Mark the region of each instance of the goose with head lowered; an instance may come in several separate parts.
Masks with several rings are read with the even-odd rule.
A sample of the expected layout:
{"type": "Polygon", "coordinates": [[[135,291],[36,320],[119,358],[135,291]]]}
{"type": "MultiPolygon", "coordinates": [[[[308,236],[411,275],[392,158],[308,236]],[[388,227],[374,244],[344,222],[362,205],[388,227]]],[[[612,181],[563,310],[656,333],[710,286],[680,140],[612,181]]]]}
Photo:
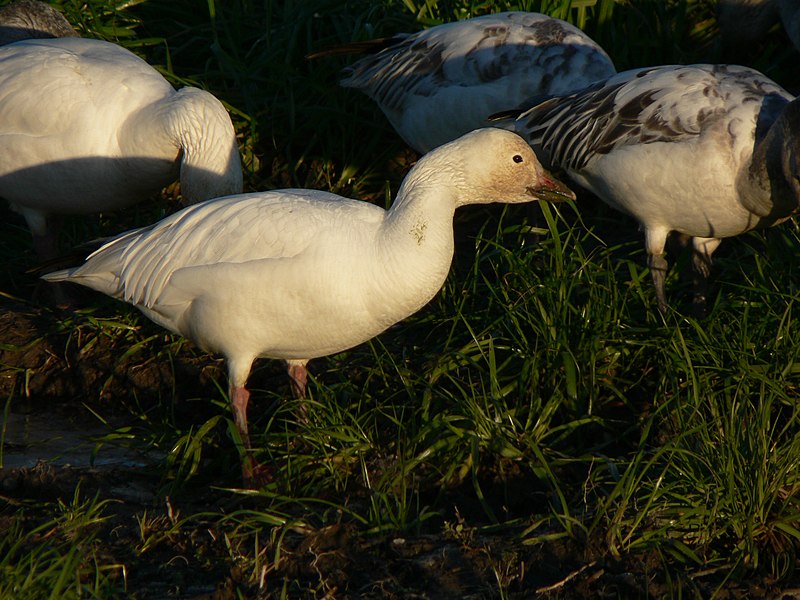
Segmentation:
{"type": "Polygon", "coordinates": [[[572,92],[616,73],[614,65],[603,49],[580,29],[562,20],[531,12],[503,12],[435,26],[414,34],[401,34],[388,38],[343,46],[317,55],[354,51],[372,53],[344,69],[341,85],[361,90],[377,103],[401,137],[418,152],[424,153],[469,131],[484,126],[487,116],[504,109],[516,107],[532,97],[572,92]]]}
{"type": "Polygon", "coordinates": [[[189,203],[242,191],[242,172],[235,132],[226,108],[211,93],[189,86],[176,91],[159,72],[127,49],[104,41],[74,37],[51,39],[27,39],[0,46],[0,196],[23,215],[33,235],[34,244],[41,258],[52,258],[56,253],[56,235],[51,218],[61,215],[86,214],[122,209],[151,196],[179,178],[182,195],[189,203]]]}
{"type": "Polygon", "coordinates": [[[254,359],[260,356],[285,360],[294,392],[299,396],[305,395],[308,360],[340,352],[366,341],[422,308],[442,288],[454,253],[453,214],[460,205],[496,202],[510,203],[574,198],[573,194],[544,170],[526,141],[511,132],[492,128],[474,131],[422,157],[406,176],[390,209],[316,190],[287,189],[220,198],[186,208],[152,226],[122,234],[91,255],[84,265],[44,276],[50,281],[73,281],[135,305],[154,322],[193,341],[206,350],[221,353],[227,361],[230,403],[246,453],[242,464],[245,483],[252,484],[255,466],[251,458],[246,412],[250,394],[245,387],[254,359]]]}
{"type": "Polygon", "coordinates": [[[664,256],[667,236],[673,231],[693,238],[693,265],[695,273],[695,307],[701,315],[705,310],[707,283],[713,253],[723,239],[783,222],[800,209],[800,102],[763,74],[742,66],[701,64],[685,66],[664,66],[627,71],[575,94],[552,98],[525,111],[510,111],[494,122],[526,137],[546,165],[562,169],[579,185],[593,192],[610,206],[634,217],[644,229],[646,250],[660,310],[666,310],[665,278],[667,262],[664,256]]]}

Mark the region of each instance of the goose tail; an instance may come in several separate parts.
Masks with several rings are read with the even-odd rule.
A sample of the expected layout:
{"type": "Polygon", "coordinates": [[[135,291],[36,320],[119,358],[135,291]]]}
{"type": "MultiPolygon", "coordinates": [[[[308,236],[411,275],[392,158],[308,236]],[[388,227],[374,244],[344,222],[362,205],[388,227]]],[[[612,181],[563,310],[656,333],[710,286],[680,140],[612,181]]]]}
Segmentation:
{"type": "Polygon", "coordinates": [[[88,256],[85,263],[79,266],[60,270],[41,275],[41,279],[51,282],[71,281],[120,299],[124,292],[120,276],[124,263],[124,255],[132,238],[137,237],[142,233],[141,229],[125,233],[115,238],[88,256]]]}

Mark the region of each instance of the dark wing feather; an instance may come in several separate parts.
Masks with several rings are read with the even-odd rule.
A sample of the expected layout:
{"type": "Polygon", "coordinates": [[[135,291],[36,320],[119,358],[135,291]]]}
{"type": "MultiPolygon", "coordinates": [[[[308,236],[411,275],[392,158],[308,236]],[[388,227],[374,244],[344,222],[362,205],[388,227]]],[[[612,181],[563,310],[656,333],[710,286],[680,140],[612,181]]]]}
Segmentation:
{"type": "MultiPolygon", "coordinates": [[[[740,78],[740,74],[723,66],[668,66],[624,72],[572,95],[547,100],[524,113],[517,119],[517,128],[533,146],[542,150],[550,163],[565,169],[581,170],[594,155],[606,154],[622,146],[668,141],[675,142],[699,135],[709,122],[727,114],[726,101],[720,88],[720,81],[726,78],[740,78]]],[[[754,97],[762,92],[753,90],[754,97]]]]}

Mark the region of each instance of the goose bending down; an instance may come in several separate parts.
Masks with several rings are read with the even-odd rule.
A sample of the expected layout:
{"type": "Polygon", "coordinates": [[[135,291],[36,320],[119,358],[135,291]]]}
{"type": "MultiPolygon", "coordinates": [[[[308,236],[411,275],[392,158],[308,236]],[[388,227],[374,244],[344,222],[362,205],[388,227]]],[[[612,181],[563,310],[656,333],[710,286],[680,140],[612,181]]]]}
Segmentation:
{"type": "Polygon", "coordinates": [[[13,3],[0,8],[0,45],[6,44],[25,39],[72,37],[77,37],[78,33],[61,13],[45,2],[38,0],[19,0],[13,3]]]}
{"type": "Polygon", "coordinates": [[[424,153],[469,131],[484,126],[488,116],[501,110],[518,106],[533,97],[567,93],[581,89],[616,72],[611,60],[602,48],[578,28],[562,20],[531,12],[505,12],[441,25],[413,34],[400,34],[391,38],[341,47],[376,52],[363,58],[344,70],[341,85],[358,89],[376,101],[400,136],[415,150],[424,153]]]}
{"type": "Polygon", "coordinates": [[[800,102],[761,73],[745,67],[728,65],[660,66],[628,71],[573,95],[550,99],[520,114],[514,121],[498,122],[526,138],[546,164],[563,169],[578,184],[585,187],[614,208],[633,216],[643,227],[658,306],[663,312],[667,305],[664,284],[667,262],[664,257],[666,237],[673,231],[693,237],[693,264],[696,275],[695,301],[699,312],[704,310],[706,283],[713,253],[722,239],[782,222],[797,211],[800,198],[800,102]]]}
{"type": "Polygon", "coordinates": [[[34,244],[42,259],[55,255],[55,233],[48,219],[51,215],[86,214],[123,208],[149,197],[179,177],[184,198],[193,202],[242,191],[242,172],[233,124],[224,106],[212,94],[190,86],[176,91],[152,66],[122,47],[99,40],[66,37],[57,39],[29,39],[0,46],[0,195],[24,216],[34,236],[34,244]]]}
{"type": "MultiPolygon", "coordinates": [[[[231,408],[245,448],[250,449],[246,411],[249,398],[245,385],[255,357],[285,359],[295,393],[305,395],[307,361],[342,351],[368,340],[421,308],[438,292],[448,273],[454,250],[452,218],[456,207],[468,204],[496,202],[513,203],[575,196],[543,169],[528,145],[518,136],[500,129],[483,129],[471,133],[423,157],[407,175],[390,210],[320,191],[292,189],[232,196],[190,206],[152,226],[122,234],[91,255],[83,266],[46,275],[49,281],[73,281],[135,305],[149,318],[171,331],[190,338],[206,350],[221,353],[227,360],[231,408]]],[[[251,484],[254,473],[249,451],[243,463],[244,480],[251,484]]]]}

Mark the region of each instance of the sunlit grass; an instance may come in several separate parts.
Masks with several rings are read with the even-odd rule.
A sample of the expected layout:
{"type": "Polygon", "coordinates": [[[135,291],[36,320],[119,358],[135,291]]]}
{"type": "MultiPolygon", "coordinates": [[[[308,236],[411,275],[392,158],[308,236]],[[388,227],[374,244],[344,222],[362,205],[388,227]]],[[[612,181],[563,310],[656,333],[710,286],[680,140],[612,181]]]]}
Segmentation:
{"type": "Polygon", "coordinates": [[[115,580],[124,578],[124,565],[115,563],[104,556],[102,546],[98,538],[98,529],[108,518],[109,501],[97,499],[82,500],[79,484],[72,499],[67,502],[59,501],[52,506],[52,519],[39,523],[33,522],[33,527],[25,518],[26,509],[22,508],[15,519],[3,527],[3,534],[0,538],[0,596],[10,598],[102,598],[117,585],[115,580]]]}

